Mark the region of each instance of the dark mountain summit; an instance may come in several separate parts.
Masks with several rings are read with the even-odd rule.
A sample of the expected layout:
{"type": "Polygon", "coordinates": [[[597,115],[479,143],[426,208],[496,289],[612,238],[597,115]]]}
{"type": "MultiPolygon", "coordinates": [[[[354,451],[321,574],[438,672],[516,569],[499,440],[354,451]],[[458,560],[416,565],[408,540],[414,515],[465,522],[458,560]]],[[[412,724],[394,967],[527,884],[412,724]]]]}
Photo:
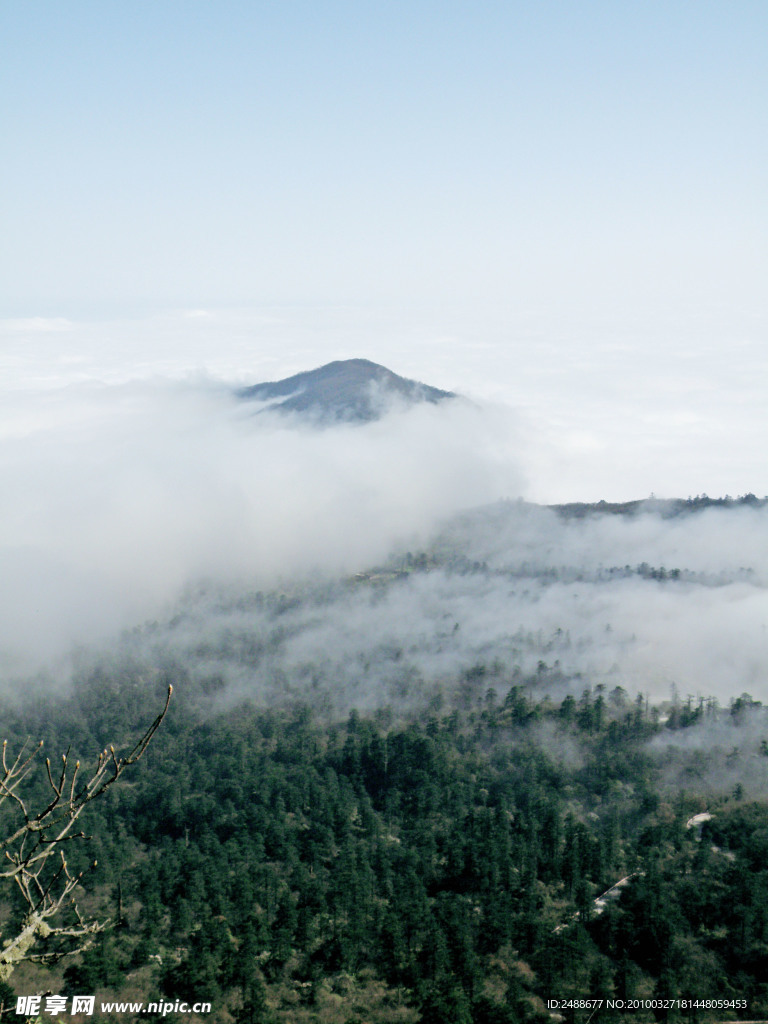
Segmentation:
{"type": "Polygon", "coordinates": [[[241,389],[238,393],[241,398],[269,403],[270,409],[307,415],[322,422],[364,422],[378,419],[393,401],[403,404],[434,403],[446,398],[456,397],[452,393],[401,377],[384,367],[365,359],[350,359],[332,362],[316,369],[303,372],[279,381],[258,384],[241,389]]]}

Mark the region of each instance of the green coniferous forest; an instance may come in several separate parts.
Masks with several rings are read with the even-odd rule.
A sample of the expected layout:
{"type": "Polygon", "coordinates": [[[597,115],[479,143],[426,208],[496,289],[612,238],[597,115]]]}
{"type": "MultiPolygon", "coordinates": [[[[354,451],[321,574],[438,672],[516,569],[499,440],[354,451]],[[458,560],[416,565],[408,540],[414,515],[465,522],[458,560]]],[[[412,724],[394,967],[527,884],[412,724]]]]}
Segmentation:
{"type": "MultiPolygon", "coordinates": [[[[82,906],[113,923],[89,950],[47,968],[22,963],[5,983],[6,1006],[17,992],[95,993],[110,1000],[209,1000],[214,1017],[167,1014],[165,1020],[212,1019],[223,1022],[436,1022],[600,1021],[760,1019],[768,1013],[768,804],[752,800],[732,765],[760,764],[768,755],[765,710],[746,695],[723,708],[713,700],[675,700],[662,707],[601,685],[557,698],[542,695],[542,674],[504,678],[507,668],[479,666],[456,679],[452,695],[411,716],[385,708],[334,719],[302,701],[266,709],[246,701],[223,703],[214,694],[156,672],[152,678],[113,665],[82,673],[68,696],[33,695],[2,709],[9,749],[34,736],[50,752],[88,758],[109,743],[128,744],[154,713],[170,680],[178,689],[168,715],[140,765],[89,809],[85,827],[91,838],[73,843],[67,856],[84,870],[82,906]],[[685,739],[709,728],[730,739],[703,752],[685,739]],[[624,884],[599,905],[595,900],[623,878],[624,884]]],[[[4,935],[12,934],[22,909],[10,888],[3,892],[4,935]]],[[[28,778],[45,800],[43,772],[28,778]]],[[[97,1011],[93,1020],[127,1020],[97,1011]]]]}

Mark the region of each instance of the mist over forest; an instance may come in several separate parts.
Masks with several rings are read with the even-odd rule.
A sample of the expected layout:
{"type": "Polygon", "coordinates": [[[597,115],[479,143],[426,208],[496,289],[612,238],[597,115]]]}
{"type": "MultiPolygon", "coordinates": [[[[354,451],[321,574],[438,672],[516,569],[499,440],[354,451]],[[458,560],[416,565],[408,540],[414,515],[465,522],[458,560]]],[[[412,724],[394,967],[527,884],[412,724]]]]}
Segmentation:
{"type": "Polygon", "coordinates": [[[456,400],[447,408],[424,405],[398,407],[384,418],[360,426],[343,423],[323,429],[301,419],[260,413],[219,381],[181,382],[149,381],[109,387],[93,384],[21,394],[11,406],[0,445],[2,544],[0,551],[0,649],[8,670],[67,654],[72,644],[88,643],[156,616],[175,602],[188,583],[200,580],[262,588],[319,574],[333,577],[358,571],[387,556],[394,547],[423,543],[436,519],[457,509],[520,491],[519,475],[510,456],[509,414],[456,400]]]}
{"type": "Polygon", "coordinates": [[[146,667],[168,662],[229,702],[247,697],[263,704],[303,698],[336,713],[385,705],[411,710],[451,695],[464,675],[481,672],[499,693],[520,677],[559,691],[598,685],[668,700],[671,695],[768,698],[764,661],[768,615],[768,550],[763,542],[768,512],[760,500],[651,500],[619,505],[547,507],[527,503],[515,458],[516,423],[510,411],[457,398],[432,405],[379,395],[382,415],[360,423],[280,413],[264,402],[244,402],[222,381],[171,382],[157,380],[109,387],[92,385],[39,392],[26,417],[17,416],[0,443],[4,532],[0,558],[0,671],[8,682],[41,672],[55,685],[67,682],[74,665],[121,658],[146,667]]]}

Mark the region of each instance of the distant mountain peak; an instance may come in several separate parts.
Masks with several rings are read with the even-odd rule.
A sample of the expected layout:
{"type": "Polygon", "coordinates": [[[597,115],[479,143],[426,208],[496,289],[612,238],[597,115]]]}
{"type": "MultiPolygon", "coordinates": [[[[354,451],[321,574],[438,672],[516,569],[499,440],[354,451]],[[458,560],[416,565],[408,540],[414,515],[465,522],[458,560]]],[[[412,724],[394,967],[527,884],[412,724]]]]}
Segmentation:
{"type": "Polygon", "coordinates": [[[401,377],[385,367],[363,358],[334,361],[312,370],[299,373],[279,381],[256,384],[239,390],[238,394],[242,399],[264,402],[270,410],[303,415],[323,423],[336,422],[367,422],[380,418],[393,401],[408,405],[426,402],[433,404],[456,395],[419,382],[401,377]]]}

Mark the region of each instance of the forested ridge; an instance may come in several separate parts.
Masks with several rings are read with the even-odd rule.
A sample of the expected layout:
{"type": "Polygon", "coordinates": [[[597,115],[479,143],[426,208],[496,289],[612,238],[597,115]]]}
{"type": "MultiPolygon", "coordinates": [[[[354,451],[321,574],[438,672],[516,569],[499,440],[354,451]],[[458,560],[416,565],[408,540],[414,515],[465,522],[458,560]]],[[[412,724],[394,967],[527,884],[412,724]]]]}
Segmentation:
{"type": "MultiPolygon", "coordinates": [[[[116,921],[92,949],[45,972],[25,965],[11,977],[15,991],[102,992],[107,998],[211,1000],[217,1022],[504,1022],[550,1020],[547,999],[653,998],[747,999],[749,1008],[647,1010],[644,1019],[755,1019],[768,1014],[768,805],[745,798],[741,783],[713,784],[706,772],[720,759],[725,767],[734,752],[659,745],[659,740],[727,726],[754,760],[766,758],[764,709],[746,695],[722,709],[713,701],[676,700],[661,709],[616,689],[590,688],[555,699],[542,694],[541,678],[520,678],[500,694],[483,665],[459,678],[452,699],[435,699],[425,714],[409,717],[386,709],[333,721],[304,704],[267,709],[244,703],[217,709],[210,695],[181,685],[164,726],[135,773],[92,808],[86,825],[93,839],[71,850],[86,868],[87,906],[116,921]],[[625,876],[632,876],[619,897],[598,914],[595,898],[625,876]],[[708,809],[714,817],[700,828],[685,827],[691,816],[708,809]]],[[[151,714],[168,681],[161,672],[151,679],[112,668],[82,677],[68,698],[34,697],[4,709],[5,735],[13,746],[33,736],[58,756],[63,746],[82,757],[135,733],[151,714]]],[[[618,1020],[622,1013],[603,1009],[561,1009],[568,1020],[618,1020]]]]}

